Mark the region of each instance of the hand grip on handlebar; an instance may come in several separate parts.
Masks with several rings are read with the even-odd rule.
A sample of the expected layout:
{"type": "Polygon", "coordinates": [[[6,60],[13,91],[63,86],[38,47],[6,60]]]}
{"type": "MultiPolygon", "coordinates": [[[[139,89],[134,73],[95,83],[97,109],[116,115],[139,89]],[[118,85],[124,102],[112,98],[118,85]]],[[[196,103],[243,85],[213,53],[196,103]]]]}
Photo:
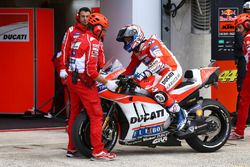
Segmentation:
{"type": "Polygon", "coordinates": [[[133,76],[127,76],[121,75],[117,78],[119,79],[118,88],[117,94],[118,93],[123,92],[123,91],[128,89],[128,90],[132,92],[136,87],[140,87],[141,89],[141,86],[137,83],[134,81],[133,76]]]}

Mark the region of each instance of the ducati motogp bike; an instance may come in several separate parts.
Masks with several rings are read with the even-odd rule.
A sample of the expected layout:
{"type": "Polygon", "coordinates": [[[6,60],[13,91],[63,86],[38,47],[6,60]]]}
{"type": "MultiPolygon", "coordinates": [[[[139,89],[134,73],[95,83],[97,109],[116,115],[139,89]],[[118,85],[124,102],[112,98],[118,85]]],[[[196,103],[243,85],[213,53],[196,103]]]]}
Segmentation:
{"type": "MultiPolygon", "coordinates": [[[[152,83],[158,78],[154,76],[147,78],[148,80],[145,85],[138,85],[131,77],[117,77],[123,73],[125,69],[116,61],[105,70],[101,75],[108,79],[114,79],[118,78],[118,87],[116,92],[111,92],[102,84],[97,84],[99,93],[102,103],[102,107],[104,112],[103,119],[102,133],[103,141],[106,150],[111,151],[118,142],[122,145],[129,145],[154,147],[167,143],[170,137],[180,140],[185,140],[190,147],[199,152],[213,152],[221,148],[226,142],[230,134],[231,126],[229,114],[226,108],[218,101],[208,98],[203,98],[200,94],[200,89],[209,87],[218,83],[219,67],[213,67],[212,63],[207,67],[196,69],[186,70],[184,77],[183,82],[173,90],[169,92],[176,100],[182,108],[186,110],[188,114],[187,122],[184,128],[180,131],[176,131],[177,121],[176,115],[168,111],[167,108],[157,102],[147,90],[149,87],[148,83],[152,83]]],[[[75,145],[84,156],[91,157],[92,149],[90,141],[90,124],[87,114],[83,111],[78,116],[75,121],[72,130],[72,137],[75,145]]]]}

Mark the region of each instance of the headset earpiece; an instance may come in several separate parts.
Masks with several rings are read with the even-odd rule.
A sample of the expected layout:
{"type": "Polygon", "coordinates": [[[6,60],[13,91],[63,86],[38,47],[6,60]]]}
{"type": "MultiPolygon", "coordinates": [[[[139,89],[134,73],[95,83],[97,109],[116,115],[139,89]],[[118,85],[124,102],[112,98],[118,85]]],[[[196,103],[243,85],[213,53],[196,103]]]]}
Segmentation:
{"type": "Polygon", "coordinates": [[[80,16],[78,12],[75,17],[76,21],[79,22],[80,22],[80,16]]]}
{"type": "Polygon", "coordinates": [[[93,33],[98,36],[99,36],[102,31],[102,26],[100,25],[96,25],[93,30],[93,33]]]}
{"type": "Polygon", "coordinates": [[[250,21],[248,20],[243,23],[243,24],[245,28],[249,30],[250,28],[250,21]]]}

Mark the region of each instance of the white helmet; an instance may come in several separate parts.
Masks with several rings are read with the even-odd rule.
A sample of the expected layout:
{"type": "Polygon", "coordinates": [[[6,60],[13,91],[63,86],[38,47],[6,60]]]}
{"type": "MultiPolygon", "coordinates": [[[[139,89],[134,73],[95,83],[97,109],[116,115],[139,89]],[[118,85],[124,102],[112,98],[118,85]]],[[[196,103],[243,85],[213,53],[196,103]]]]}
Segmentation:
{"type": "Polygon", "coordinates": [[[129,52],[133,51],[136,47],[140,45],[141,42],[145,39],[144,34],[140,26],[134,24],[130,24],[123,27],[123,28],[119,30],[116,40],[119,42],[124,42],[124,49],[129,52]],[[126,37],[132,37],[130,42],[127,45],[124,41],[125,36],[126,37]]]}
{"type": "Polygon", "coordinates": [[[245,10],[250,10],[250,1],[246,2],[245,2],[243,6],[243,12],[245,12],[245,10]]]}

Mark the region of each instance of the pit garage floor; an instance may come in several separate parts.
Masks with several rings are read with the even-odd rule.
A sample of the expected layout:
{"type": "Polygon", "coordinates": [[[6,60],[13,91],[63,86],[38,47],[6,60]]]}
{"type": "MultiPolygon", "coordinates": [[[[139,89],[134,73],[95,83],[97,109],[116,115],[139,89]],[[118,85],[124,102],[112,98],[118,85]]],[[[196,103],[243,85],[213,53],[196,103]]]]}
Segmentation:
{"type": "Polygon", "coordinates": [[[161,147],[151,148],[145,147],[123,146],[117,144],[114,150],[118,156],[116,160],[108,162],[106,161],[92,161],[82,156],[71,158],[67,158],[65,157],[67,141],[67,134],[64,129],[60,128],[55,130],[44,130],[9,132],[0,132],[0,167],[70,167],[95,167],[106,166],[117,167],[115,166],[124,167],[162,167],[160,166],[169,167],[250,167],[250,128],[248,127],[246,131],[246,136],[244,141],[229,141],[223,148],[216,152],[212,153],[198,153],[194,151],[183,141],[181,147],[161,147]]]}

